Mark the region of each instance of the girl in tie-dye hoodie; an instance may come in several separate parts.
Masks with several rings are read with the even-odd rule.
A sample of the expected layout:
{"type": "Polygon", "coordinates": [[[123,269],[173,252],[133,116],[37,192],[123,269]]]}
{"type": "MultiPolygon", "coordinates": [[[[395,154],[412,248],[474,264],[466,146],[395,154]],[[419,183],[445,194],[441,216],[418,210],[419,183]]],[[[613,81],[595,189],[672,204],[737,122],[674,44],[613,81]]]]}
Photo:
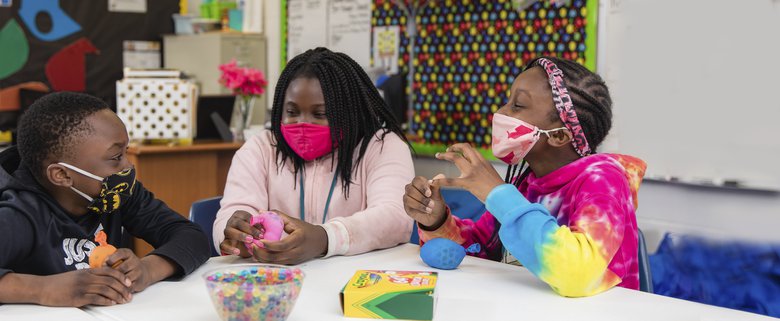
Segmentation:
{"type": "Polygon", "coordinates": [[[544,57],[534,60],[514,81],[508,102],[493,115],[493,155],[510,165],[503,181],[492,165],[468,144],[455,144],[436,157],[454,163],[463,173],[457,178],[449,178],[439,175],[431,180],[418,176],[406,188],[404,203],[407,214],[418,222],[421,242],[440,237],[451,239],[467,247],[477,242],[482,250],[476,256],[509,263],[519,262],[563,296],[576,297],[594,295],[615,286],[635,289],[639,287],[638,268],[637,227],[635,215],[637,191],[645,169],[645,163],[636,158],[622,155],[594,154],[595,148],[603,141],[611,126],[611,101],[608,90],[602,79],[577,63],[555,58],[544,57]],[[488,211],[477,221],[459,219],[451,215],[439,192],[440,186],[455,186],[467,189],[486,204],[488,211]]]}

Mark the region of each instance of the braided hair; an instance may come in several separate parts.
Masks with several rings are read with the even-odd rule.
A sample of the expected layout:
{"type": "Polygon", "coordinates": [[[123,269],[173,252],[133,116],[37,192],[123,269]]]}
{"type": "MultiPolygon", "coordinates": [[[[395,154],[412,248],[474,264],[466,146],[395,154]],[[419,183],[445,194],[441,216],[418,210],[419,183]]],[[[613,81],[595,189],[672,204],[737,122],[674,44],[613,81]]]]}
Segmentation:
{"type": "Polygon", "coordinates": [[[276,160],[280,168],[288,159],[292,163],[296,177],[303,168],[305,161],[291,149],[281,133],[281,127],[284,108],[285,94],[290,83],[294,80],[301,78],[318,79],[321,86],[325,102],[325,113],[329,123],[333,146],[339,146],[335,151],[338,160],[337,169],[340,176],[345,197],[348,197],[352,176],[352,170],[361,162],[370,143],[377,131],[383,130],[379,140],[383,140],[388,133],[394,133],[405,142],[409,144],[397,121],[368,76],[358,63],[345,54],[334,52],[322,47],[308,50],[290,60],[281,74],[276,87],[272,109],[272,130],[276,143],[276,160]],[[356,148],[359,152],[357,158],[352,159],[356,148]]]}
{"type": "MultiPolygon", "coordinates": [[[[554,62],[563,73],[565,82],[580,123],[589,145],[595,154],[596,149],[605,139],[612,125],[612,102],[607,85],[599,75],[592,72],[580,64],[573,61],[552,57],[538,57],[527,64],[523,72],[535,67],[540,67],[538,60],[544,58],[554,62]]],[[[509,166],[504,180],[508,183],[512,183],[517,186],[527,177],[530,172],[524,162],[519,165],[509,166]],[[512,180],[517,173],[521,173],[516,179],[512,180]]],[[[551,121],[560,120],[557,110],[551,109],[549,116],[551,121]]]]}

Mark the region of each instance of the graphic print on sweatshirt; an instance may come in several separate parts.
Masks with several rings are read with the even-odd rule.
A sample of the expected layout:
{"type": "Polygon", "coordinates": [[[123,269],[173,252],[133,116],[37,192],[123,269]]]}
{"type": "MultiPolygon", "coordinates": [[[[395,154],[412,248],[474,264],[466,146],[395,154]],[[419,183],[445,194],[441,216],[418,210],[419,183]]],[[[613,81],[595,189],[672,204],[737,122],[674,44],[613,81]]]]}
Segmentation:
{"type": "MultiPolygon", "coordinates": [[[[73,266],[76,270],[87,269],[89,268],[89,256],[96,247],[97,245],[92,241],[87,239],[69,238],[65,238],[62,242],[62,247],[64,255],[64,262],[67,267],[73,266]]],[[[100,224],[93,234],[93,238],[99,232],[103,230],[102,224],[100,224]]]]}

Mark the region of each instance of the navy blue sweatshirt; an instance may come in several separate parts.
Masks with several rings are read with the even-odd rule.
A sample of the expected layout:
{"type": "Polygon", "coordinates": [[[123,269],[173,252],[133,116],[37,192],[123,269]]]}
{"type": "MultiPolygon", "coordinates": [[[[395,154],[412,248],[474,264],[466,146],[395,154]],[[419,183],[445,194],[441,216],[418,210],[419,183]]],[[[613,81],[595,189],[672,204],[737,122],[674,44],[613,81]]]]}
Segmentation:
{"type": "Polygon", "coordinates": [[[102,229],[107,233],[109,243],[119,248],[124,231],[149,243],[156,249],[151,253],[164,257],[178,265],[178,276],[189,274],[210,257],[210,245],[204,232],[196,225],[173,211],[138,182],[129,201],[113,213],[104,215],[88,214],[78,217],[69,214],[45,190],[34,178],[29,169],[21,164],[17,148],[12,147],[0,153],[0,278],[9,272],[38,275],[51,275],[89,267],[88,255],[97,245],[93,237],[102,229]]]}

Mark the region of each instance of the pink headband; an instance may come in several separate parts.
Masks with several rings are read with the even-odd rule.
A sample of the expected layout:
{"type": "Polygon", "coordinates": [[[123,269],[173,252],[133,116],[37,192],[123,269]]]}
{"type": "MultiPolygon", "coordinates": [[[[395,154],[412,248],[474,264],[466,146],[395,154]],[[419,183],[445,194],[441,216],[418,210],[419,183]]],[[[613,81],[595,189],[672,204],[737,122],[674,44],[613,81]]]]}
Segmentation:
{"type": "Polygon", "coordinates": [[[572,144],[579,155],[583,157],[592,154],[584,132],[581,126],[574,108],[572,100],[565,85],[563,72],[559,69],[555,63],[545,58],[539,58],[536,63],[544,69],[548,76],[549,82],[552,89],[552,94],[554,103],[560,117],[566,128],[573,134],[572,144]]]}

